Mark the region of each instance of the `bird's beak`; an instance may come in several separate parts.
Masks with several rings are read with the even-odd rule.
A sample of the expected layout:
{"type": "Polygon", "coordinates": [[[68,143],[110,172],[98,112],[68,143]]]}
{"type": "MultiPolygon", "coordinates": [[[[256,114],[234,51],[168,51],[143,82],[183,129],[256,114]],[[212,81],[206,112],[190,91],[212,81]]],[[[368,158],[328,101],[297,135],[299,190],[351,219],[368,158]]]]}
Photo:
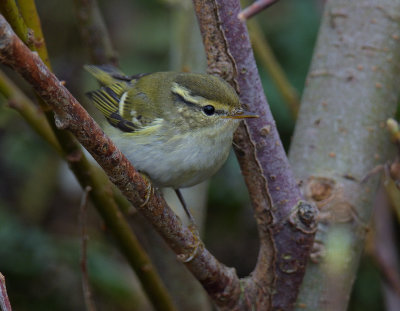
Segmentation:
{"type": "Polygon", "coordinates": [[[240,109],[229,115],[223,116],[223,118],[239,119],[250,118],[257,118],[259,117],[257,114],[243,110],[240,109]]]}

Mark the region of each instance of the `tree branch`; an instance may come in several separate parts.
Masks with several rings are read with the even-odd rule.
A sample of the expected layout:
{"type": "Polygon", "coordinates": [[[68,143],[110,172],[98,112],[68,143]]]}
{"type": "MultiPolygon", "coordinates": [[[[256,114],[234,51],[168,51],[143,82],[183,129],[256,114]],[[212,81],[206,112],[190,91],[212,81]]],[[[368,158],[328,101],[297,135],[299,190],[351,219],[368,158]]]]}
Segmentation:
{"type": "Polygon", "coordinates": [[[389,117],[394,115],[399,95],[400,74],[398,65],[400,61],[400,30],[398,25],[400,6],[399,1],[385,0],[378,3],[371,0],[350,1],[344,0],[329,0],[326,5],[313,58],[304,93],[290,153],[290,158],[297,177],[304,181],[304,191],[308,198],[316,203],[321,212],[319,230],[316,238],[320,252],[313,254],[314,262],[309,262],[298,300],[299,304],[298,310],[346,310],[351,289],[355,278],[366,230],[371,219],[372,203],[378,184],[377,173],[365,182],[360,182],[374,167],[385,162],[394,150],[385,131],[385,122],[389,117]],[[337,249],[337,237],[338,232],[341,237],[341,247],[337,249]],[[334,297],[342,297],[335,301],[334,297]]]}
{"type": "MultiPolygon", "coordinates": [[[[199,281],[218,305],[223,306],[228,306],[235,303],[234,299],[240,296],[240,286],[239,281],[233,269],[226,267],[219,262],[205,249],[203,244],[188,228],[183,226],[181,222],[166,204],[163,198],[157,191],[147,199],[148,189],[148,184],[116,147],[70,93],[44,65],[41,60],[24,45],[14,33],[4,18],[0,15],[0,61],[11,67],[23,76],[34,88],[39,95],[54,111],[56,115],[56,124],[58,128],[70,130],[80,142],[93,156],[106,172],[111,179],[131,202],[148,219],[199,281]]],[[[116,214],[114,218],[121,221],[121,215],[116,214]]]]}
{"type": "Polygon", "coordinates": [[[5,277],[0,272],[0,306],[2,311],[12,311],[11,305],[8,296],[5,281],[5,277]]]}
{"type": "Polygon", "coordinates": [[[233,0],[226,1],[218,0],[194,0],[196,10],[208,59],[209,73],[219,75],[236,88],[243,103],[247,105],[251,111],[256,112],[260,118],[242,123],[234,137],[235,149],[252,201],[260,238],[260,250],[257,264],[250,278],[245,281],[248,286],[248,299],[260,309],[279,308],[286,310],[290,309],[295,301],[304,272],[316,225],[315,220],[316,211],[314,207],[302,202],[302,197],[291,170],[264,94],[252,52],[246,26],[236,17],[240,10],[239,1],[233,0]]]}
{"type": "MultiPolygon", "coordinates": [[[[157,310],[174,310],[173,305],[164,286],[158,276],[150,260],[132,232],[128,224],[121,215],[115,203],[114,199],[118,199],[121,204],[123,201],[101,171],[96,167],[91,164],[83,154],[79,145],[72,136],[68,132],[56,130],[58,141],[54,136],[54,132],[46,125],[50,124],[33,108],[33,105],[14,84],[5,77],[0,74],[0,90],[11,103],[12,107],[18,110],[31,126],[51,144],[66,160],[82,187],[89,186],[94,190],[90,192],[91,199],[102,216],[105,222],[110,228],[119,245],[121,250],[125,255],[128,261],[138,276],[146,293],[157,310]]],[[[20,40],[15,36],[14,38],[20,47],[26,48],[20,40]]],[[[48,121],[52,114],[48,109],[46,115],[48,121]]],[[[41,66],[48,72],[49,72],[42,62],[41,66]]],[[[47,58],[47,51],[42,52],[47,58]]],[[[11,53],[10,58],[16,56],[11,53]]],[[[50,122],[54,125],[54,121],[50,119],[50,122]]],[[[6,22],[1,15],[2,21],[6,22]]],[[[13,31],[9,28],[10,34],[13,31]]],[[[30,52],[26,49],[25,53],[30,52]]],[[[121,205],[126,207],[126,204],[121,205]]]]}

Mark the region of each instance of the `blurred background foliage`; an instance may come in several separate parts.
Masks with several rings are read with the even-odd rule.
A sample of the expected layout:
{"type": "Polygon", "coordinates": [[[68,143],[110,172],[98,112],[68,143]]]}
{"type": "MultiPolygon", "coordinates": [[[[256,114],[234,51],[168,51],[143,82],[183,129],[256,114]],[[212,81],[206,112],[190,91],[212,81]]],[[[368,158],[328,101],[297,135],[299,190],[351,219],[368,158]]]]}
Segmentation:
{"type": "MultiPolygon", "coordinates": [[[[84,310],[79,261],[80,251],[79,206],[82,194],[74,178],[53,150],[35,134],[16,112],[8,108],[4,98],[0,99],[0,270],[6,277],[10,299],[15,310],[84,310]]],[[[176,46],[181,18],[177,12],[180,8],[179,1],[146,0],[122,1],[103,1],[99,4],[112,38],[113,44],[118,54],[120,66],[127,74],[169,70],[176,67],[178,50],[176,46]]],[[[207,246],[223,262],[236,268],[242,277],[250,272],[256,260],[258,242],[247,194],[235,159],[232,155],[224,167],[210,182],[205,237],[207,246]]],[[[286,0],[280,2],[255,18],[258,22],[276,57],[294,88],[301,95],[312,55],[322,10],[322,1],[314,0],[302,1],[286,0]]],[[[99,310],[145,310],[150,307],[140,292],[133,273],[108,237],[100,219],[93,209],[89,208],[88,232],[89,236],[88,261],[90,278],[99,310]]],[[[91,111],[84,96],[85,92],[97,86],[81,67],[89,61],[87,49],[79,36],[78,24],[73,1],[61,1],[41,0],[37,4],[54,71],[59,78],[65,81],[70,91],[91,111]]],[[[379,274],[370,258],[363,261],[353,295],[351,310],[380,310],[382,305],[379,274]]],[[[259,69],[263,84],[285,146],[288,147],[294,126],[294,118],[264,67],[259,62],[259,69]]],[[[8,70],[4,68],[33,99],[32,91],[8,70]]],[[[203,52],[199,43],[193,51],[201,56],[203,52]]]]}

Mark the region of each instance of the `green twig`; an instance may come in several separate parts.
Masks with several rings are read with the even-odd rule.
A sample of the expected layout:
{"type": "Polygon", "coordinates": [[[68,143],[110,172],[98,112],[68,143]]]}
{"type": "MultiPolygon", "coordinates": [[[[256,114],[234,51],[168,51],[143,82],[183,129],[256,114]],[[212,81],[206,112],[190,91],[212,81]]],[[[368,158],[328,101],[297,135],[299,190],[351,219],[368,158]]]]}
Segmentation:
{"type": "Polygon", "coordinates": [[[38,134],[61,154],[61,147],[50,126],[45,116],[41,110],[33,104],[33,102],[3,73],[5,72],[0,71],[0,92],[7,100],[10,107],[18,111],[21,115],[26,121],[38,134]]]}
{"type": "Polygon", "coordinates": [[[34,0],[25,0],[23,1],[19,1],[18,3],[21,14],[27,26],[32,32],[32,38],[31,38],[33,45],[33,49],[37,51],[40,57],[49,69],[51,69],[51,65],[49,60],[48,53],[45,41],[42,30],[40,19],[37,12],[36,6],[34,0]]]}
{"type": "Polygon", "coordinates": [[[32,50],[34,49],[33,41],[30,40],[31,36],[31,32],[29,31],[28,27],[25,22],[20,13],[15,0],[0,0],[0,11],[2,15],[6,18],[16,33],[27,46],[32,50]]]}

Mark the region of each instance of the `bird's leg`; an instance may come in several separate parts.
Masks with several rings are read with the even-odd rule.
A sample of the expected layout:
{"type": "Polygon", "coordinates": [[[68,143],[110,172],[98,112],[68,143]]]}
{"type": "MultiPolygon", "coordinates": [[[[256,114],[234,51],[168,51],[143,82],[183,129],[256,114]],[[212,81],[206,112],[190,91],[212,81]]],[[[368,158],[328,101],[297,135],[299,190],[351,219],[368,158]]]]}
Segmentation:
{"type": "Polygon", "coordinates": [[[189,227],[198,234],[197,230],[197,226],[196,226],[194,217],[191,214],[188,208],[182,195],[182,194],[179,189],[174,189],[177,196],[188,218],[190,222],[190,223],[189,227]]]}
{"type": "Polygon", "coordinates": [[[183,263],[187,263],[193,260],[198,254],[201,248],[205,247],[200,238],[199,232],[196,225],[194,218],[191,214],[179,189],[174,189],[177,196],[188,218],[189,218],[190,224],[188,227],[189,229],[193,234],[195,238],[195,242],[194,243],[191,247],[191,249],[189,253],[178,255],[178,259],[183,263]]]}

